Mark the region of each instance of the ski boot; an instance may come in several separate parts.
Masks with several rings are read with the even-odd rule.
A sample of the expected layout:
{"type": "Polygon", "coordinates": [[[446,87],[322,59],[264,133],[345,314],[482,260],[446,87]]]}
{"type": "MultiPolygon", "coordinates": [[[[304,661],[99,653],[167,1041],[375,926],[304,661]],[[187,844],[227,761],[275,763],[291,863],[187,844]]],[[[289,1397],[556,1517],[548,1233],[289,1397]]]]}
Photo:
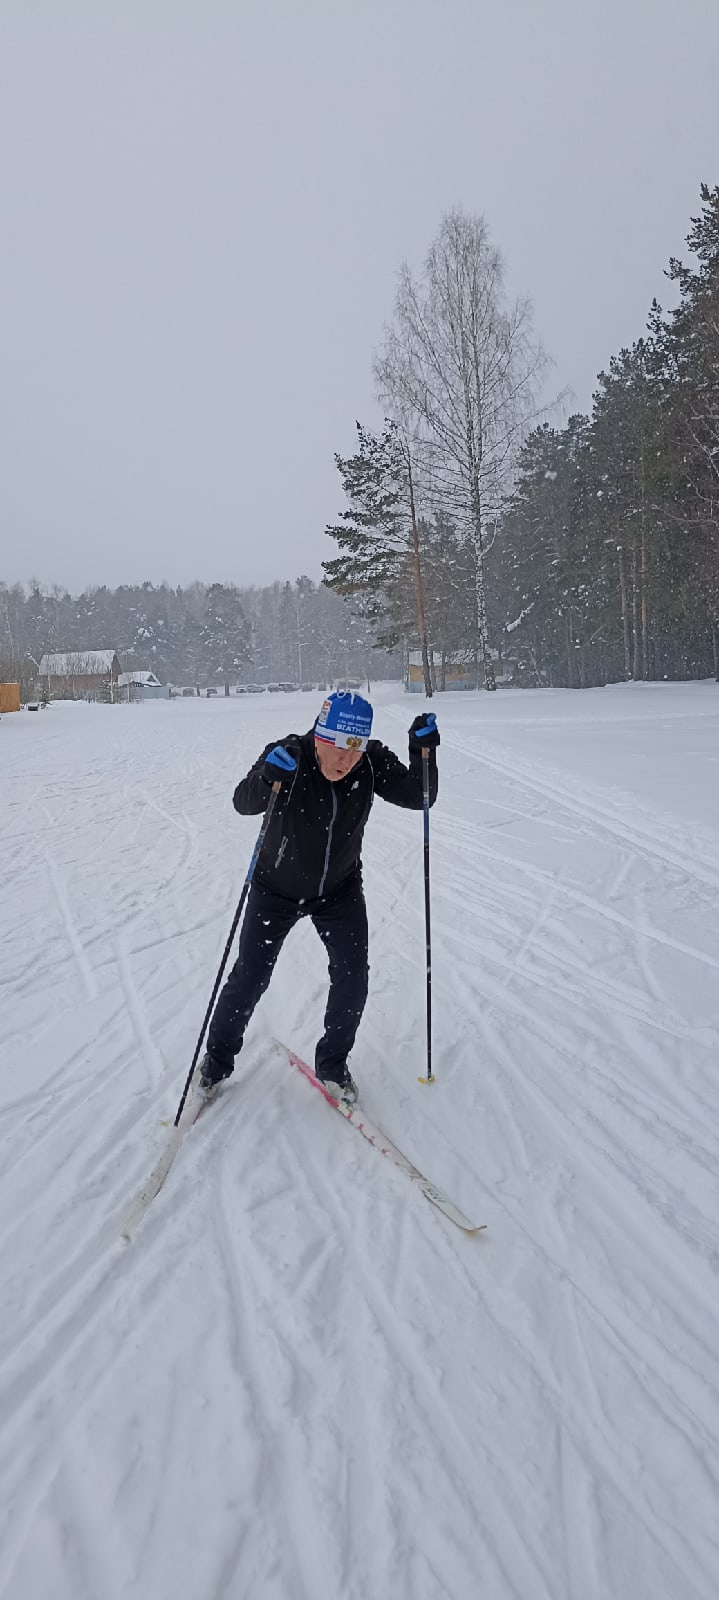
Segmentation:
{"type": "Polygon", "coordinates": [[[229,1074],[206,1052],[202,1058],[196,1070],[195,1088],[198,1094],[206,1103],[211,1103],[217,1096],[224,1080],[229,1074]]]}
{"type": "Polygon", "coordinates": [[[358,1090],[346,1064],[325,1069],[316,1069],[316,1076],[325,1089],[336,1099],[344,1101],[349,1104],[355,1104],[358,1098],[358,1090]]]}

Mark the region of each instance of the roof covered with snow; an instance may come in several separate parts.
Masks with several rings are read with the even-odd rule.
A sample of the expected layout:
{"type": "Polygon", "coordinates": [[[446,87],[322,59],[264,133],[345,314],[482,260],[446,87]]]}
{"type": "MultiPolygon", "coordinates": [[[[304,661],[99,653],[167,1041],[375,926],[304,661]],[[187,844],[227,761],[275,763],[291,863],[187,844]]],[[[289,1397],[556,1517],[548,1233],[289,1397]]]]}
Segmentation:
{"type": "Polygon", "coordinates": [[[152,671],[144,669],[121,673],[118,678],[118,684],[122,687],[132,686],[151,687],[162,687],[161,682],[152,671]]]}
{"type": "Polygon", "coordinates": [[[116,654],[115,650],[79,650],[77,651],[44,655],[41,660],[39,670],[41,675],[60,676],[85,675],[102,674],[111,670],[116,654]]]}

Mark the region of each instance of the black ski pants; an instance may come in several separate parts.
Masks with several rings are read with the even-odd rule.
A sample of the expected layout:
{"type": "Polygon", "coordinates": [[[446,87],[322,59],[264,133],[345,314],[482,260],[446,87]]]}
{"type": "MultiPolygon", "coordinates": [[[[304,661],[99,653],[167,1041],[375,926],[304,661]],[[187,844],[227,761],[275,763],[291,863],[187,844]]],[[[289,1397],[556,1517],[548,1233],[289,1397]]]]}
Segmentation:
{"type": "Polygon", "coordinates": [[[368,925],[361,874],[357,873],[332,894],[296,903],[255,884],[250,888],[240,935],[238,958],[219,996],[208,1033],[208,1055],[229,1075],[249,1021],[258,1002],[267,988],[284,939],[301,917],[309,916],[328,952],[330,986],[324,1021],[324,1033],[316,1048],[315,1067],[325,1075],[344,1064],[354,1042],[367,998],[368,982],[368,925]]]}

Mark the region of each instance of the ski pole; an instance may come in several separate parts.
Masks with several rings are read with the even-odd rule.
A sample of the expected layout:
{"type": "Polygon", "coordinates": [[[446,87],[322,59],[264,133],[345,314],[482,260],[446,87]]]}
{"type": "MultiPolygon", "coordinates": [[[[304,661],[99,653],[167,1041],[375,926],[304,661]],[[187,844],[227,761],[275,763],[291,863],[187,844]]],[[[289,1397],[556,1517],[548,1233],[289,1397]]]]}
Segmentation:
{"type": "Polygon", "coordinates": [[[422,749],[424,840],[424,890],[426,941],[426,978],[427,986],[426,1009],[427,1037],[427,1074],[417,1080],[423,1084],[431,1084],[436,1080],[432,1070],[431,996],[431,927],[430,904],[429,805],[429,747],[425,745],[422,749]]]}
{"type": "Polygon", "coordinates": [[[272,784],[271,794],[250,862],[240,898],[234,917],[197,1042],[188,1074],[174,1121],[174,1127],[178,1126],[189,1090],[232,945],[252,880],[259,855],[262,848],[281,783],[277,781],[272,784]]]}

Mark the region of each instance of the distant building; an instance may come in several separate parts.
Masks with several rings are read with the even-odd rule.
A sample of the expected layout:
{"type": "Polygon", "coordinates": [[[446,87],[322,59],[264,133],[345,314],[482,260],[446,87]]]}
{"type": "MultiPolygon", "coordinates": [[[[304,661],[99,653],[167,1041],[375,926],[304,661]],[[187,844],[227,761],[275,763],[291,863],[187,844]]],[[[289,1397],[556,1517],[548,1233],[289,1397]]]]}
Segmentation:
{"type": "MultiPolygon", "coordinates": [[[[449,690],[475,689],[477,685],[476,667],[472,661],[452,661],[445,657],[444,672],[444,689],[449,690]]],[[[424,677],[421,650],[408,651],[405,674],[405,690],[410,693],[424,694],[424,677]]],[[[430,666],[434,688],[438,693],[442,688],[442,654],[438,651],[430,652],[430,666]]]]}
{"type": "MultiPolygon", "coordinates": [[[[477,689],[478,683],[477,668],[473,660],[462,660],[445,656],[443,668],[441,651],[430,652],[430,668],[435,692],[477,689]]],[[[424,677],[421,650],[410,650],[406,660],[404,684],[406,692],[424,694],[424,677]]],[[[495,680],[498,685],[509,681],[509,673],[514,657],[509,658],[505,655],[502,660],[497,649],[489,649],[488,654],[495,668],[495,680]]],[[[483,685],[483,672],[480,663],[479,684],[483,685]]]]}
{"type": "Polygon", "coordinates": [[[60,699],[84,699],[114,701],[117,697],[117,687],[121,669],[119,660],[114,650],[79,650],[70,652],[43,655],[39,668],[39,689],[48,693],[49,698],[60,699]]]}
{"type": "Polygon", "coordinates": [[[163,685],[152,671],[145,669],[121,673],[118,679],[119,698],[137,702],[153,699],[170,699],[170,685],[163,685]]]}

